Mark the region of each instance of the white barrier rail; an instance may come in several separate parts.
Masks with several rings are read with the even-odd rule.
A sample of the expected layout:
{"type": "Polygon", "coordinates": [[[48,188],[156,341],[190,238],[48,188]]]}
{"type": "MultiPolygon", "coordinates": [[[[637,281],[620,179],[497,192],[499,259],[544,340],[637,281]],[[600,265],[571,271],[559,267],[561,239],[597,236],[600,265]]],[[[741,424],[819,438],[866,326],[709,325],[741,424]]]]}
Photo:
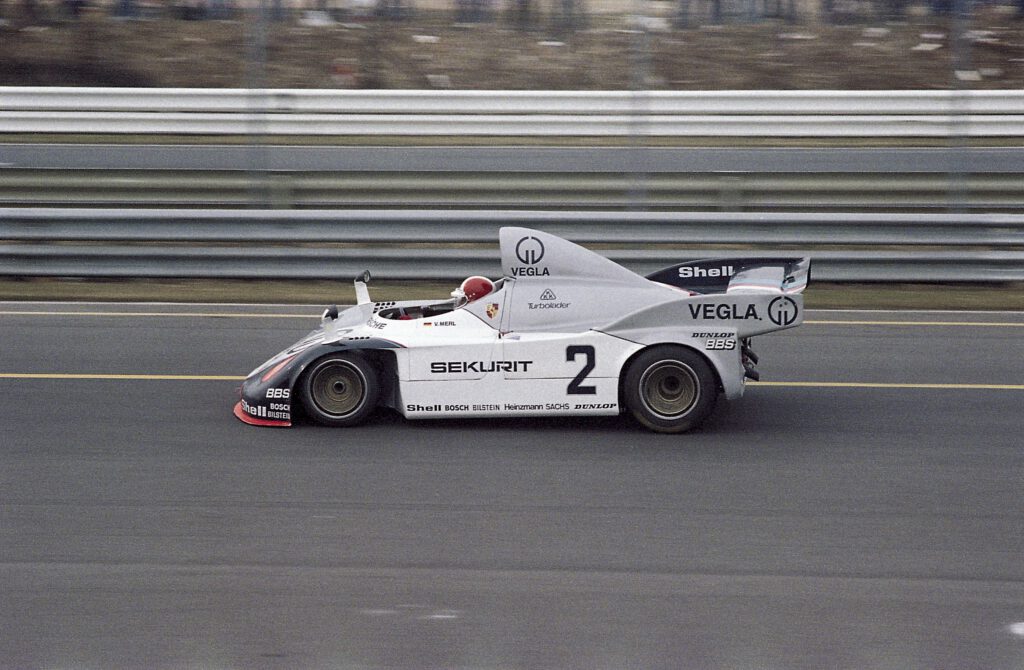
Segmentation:
{"type": "Polygon", "coordinates": [[[0,87],[0,133],[97,133],[229,135],[255,133],[271,135],[564,136],[889,137],[1024,137],[1024,90],[994,91],[887,91],[551,92],[516,91],[328,90],[155,89],[0,87]]]}

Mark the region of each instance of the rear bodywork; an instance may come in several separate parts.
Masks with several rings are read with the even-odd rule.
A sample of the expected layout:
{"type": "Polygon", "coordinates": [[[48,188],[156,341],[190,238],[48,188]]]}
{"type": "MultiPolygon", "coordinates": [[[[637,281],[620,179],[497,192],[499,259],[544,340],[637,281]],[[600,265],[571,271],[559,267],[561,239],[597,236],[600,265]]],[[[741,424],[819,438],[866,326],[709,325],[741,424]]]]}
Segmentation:
{"type": "Polygon", "coordinates": [[[804,320],[802,292],[809,279],[810,261],[805,258],[741,258],[687,261],[644,277],[576,244],[538,230],[509,227],[500,230],[503,277],[490,295],[462,306],[451,300],[370,302],[365,284],[356,282],[360,303],[341,312],[327,310],[318,329],[254,370],[244,382],[234,414],[249,424],[289,426],[298,410],[296,397],[303,371],[318,358],[340,351],[358,352],[376,367],[384,387],[379,403],[413,419],[459,416],[614,415],[623,411],[620,380],[631,359],[648,347],[672,343],[695,350],[709,362],[726,399],[742,396],[745,380],[758,377],[751,337],[796,326],[804,320]]]}

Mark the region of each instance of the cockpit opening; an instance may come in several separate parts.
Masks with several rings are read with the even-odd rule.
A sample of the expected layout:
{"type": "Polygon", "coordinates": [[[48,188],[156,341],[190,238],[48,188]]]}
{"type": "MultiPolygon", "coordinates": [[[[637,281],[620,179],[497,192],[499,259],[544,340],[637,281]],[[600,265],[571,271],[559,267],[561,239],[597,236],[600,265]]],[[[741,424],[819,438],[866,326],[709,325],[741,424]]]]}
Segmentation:
{"type": "Polygon", "coordinates": [[[410,305],[385,309],[378,312],[376,316],[379,318],[391,320],[408,320],[426,318],[432,318],[455,310],[455,300],[432,304],[410,305]]]}
{"type": "Polygon", "coordinates": [[[452,299],[441,302],[399,306],[384,309],[377,313],[378,318],[393,320],[407,320],[436,317],[468,305],[481,298],[496,293],[502,289],[504,284],[504,278],[494,282],[478,275],[465,279],[460,286],[451,293],[452,299]]]}

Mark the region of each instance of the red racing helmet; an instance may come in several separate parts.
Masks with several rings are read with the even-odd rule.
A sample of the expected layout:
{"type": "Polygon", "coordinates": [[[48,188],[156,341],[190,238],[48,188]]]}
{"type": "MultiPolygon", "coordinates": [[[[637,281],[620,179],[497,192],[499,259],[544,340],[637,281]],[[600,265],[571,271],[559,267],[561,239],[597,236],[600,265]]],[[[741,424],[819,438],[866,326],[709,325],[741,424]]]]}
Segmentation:
{"type": "Polygon", "coordinates": [[[459,290],[465,298],[467,302],[472,302],[489,294],[494,290],[494,283],[490,280],[481,276],[471,276],[463,281],[460,286],[459,290]]]}

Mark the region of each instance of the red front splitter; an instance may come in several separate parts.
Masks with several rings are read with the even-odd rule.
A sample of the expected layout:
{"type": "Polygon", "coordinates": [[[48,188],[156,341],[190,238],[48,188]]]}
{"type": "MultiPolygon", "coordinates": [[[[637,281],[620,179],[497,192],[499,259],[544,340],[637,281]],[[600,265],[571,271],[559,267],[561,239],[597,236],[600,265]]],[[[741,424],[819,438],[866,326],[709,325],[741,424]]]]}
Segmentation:
{"type": "Polygon", "coordinates": [[[241,400],[234,407],[233,413],[238,419],[247,424],[251,425],[267,427],[289,427],[292,425],[290,421],[266,419],[252,416],[247,413],[243,410],[241,400]]]}

